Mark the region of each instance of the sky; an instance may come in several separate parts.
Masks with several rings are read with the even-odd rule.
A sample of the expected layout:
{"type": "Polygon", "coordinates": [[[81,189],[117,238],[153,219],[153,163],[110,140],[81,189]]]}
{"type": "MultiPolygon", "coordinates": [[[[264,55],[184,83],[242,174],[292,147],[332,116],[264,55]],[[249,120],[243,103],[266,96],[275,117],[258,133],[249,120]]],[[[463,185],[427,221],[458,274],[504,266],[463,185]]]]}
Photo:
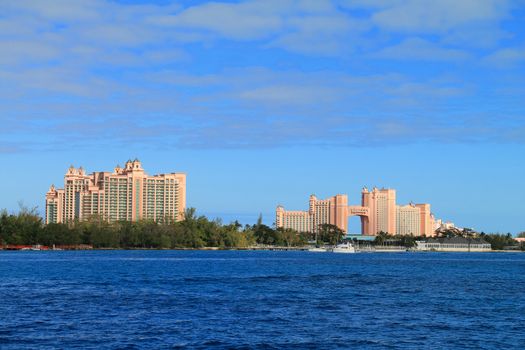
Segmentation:
{"type": "MultiPolygon", "coordinates": [[[[147,173],[180,172],[187,173],[187,203],[201,214],[252,224],[261,213],[266,223],[273,224],[276,204],[292,210],[306,210],[310,193],[322,198],[341,193],[348,194],[350,203],[359,205],[362,186],[396,188],[398,204],[430,203],[435,217],[481,231],[518,233],[525,230],[525,0],[282,0],[214,1],[0,0],[0,207],[15,212],[20,202],[44,212],[45,194],[51,184],[62,185],[64,172],[72,164],[93,171],[110,171],[130,158],[140,158],[147,173]]],[[[350,231],[359,231],[359,218],[350,218],[350,231]]]]}

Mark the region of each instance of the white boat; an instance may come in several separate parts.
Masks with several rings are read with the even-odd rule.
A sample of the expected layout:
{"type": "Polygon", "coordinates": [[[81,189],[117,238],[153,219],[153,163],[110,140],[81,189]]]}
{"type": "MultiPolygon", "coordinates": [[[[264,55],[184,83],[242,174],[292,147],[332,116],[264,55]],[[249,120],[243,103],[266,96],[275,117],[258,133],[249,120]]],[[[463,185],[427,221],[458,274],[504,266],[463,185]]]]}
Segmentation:
{"type": "Polygon", "coordinates": [[[315,241],[316,246],[308,249],[309,252],[327,252],[330,250],[324,247],[320,247],[319,245],[316,245],[319,243],[317,235],[317,231],[316,230],[315,237],[315,241]]]}
{"type": "Polygon", "coordinates": [[[329,251],[325,248],[319,247],[312,247],[314,248],[309,248],[308,251],[311,252],[325,252],[329,251]]]}
{"type": "Polygon", "coordinates": [[[345,242],[337,245],[334,247],[333,247],[331,251],[335,253],[356,253],[355,247],[349,242],[345,242]]]}

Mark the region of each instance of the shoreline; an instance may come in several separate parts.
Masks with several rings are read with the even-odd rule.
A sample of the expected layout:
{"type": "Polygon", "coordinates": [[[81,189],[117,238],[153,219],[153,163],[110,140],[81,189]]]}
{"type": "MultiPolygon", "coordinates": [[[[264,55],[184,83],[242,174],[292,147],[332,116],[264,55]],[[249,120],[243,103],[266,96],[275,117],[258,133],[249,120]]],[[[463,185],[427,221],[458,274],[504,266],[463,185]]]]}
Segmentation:
{"type": "MultiPolygon", "coordinates": [[[[311,248],[310,246],[294,247],[279,246],[267,247],[269,246],[261,247],[256,246],[248,247],[207,247],[193,248],[189,247],[167,248],[148,248],[144,247],[136,248],[100,248],[86,247],[64,248],[55,248],[55,249],[43,246],[38,247],[24,246],[23,248],[15,247],[0,247],[0,251],[21,251],[25,252],[30,251],[53,251],[57,252],[62,251],[144,251],[307,251],[311,248]]],[[[525,253],[525,251],[517,250],[500,250],[478,251],[432,251],[412,250],[408,247],[406,250],[400,249],[381,249],[357,251],[357,253],[525,253]]]]}

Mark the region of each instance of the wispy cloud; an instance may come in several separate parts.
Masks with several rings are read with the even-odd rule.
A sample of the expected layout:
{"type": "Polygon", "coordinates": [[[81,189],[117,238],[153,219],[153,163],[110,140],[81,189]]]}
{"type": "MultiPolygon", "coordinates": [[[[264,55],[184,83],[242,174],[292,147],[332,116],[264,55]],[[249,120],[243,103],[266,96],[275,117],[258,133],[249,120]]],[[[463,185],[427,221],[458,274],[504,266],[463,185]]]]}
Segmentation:
{"type": "Polygon", "coordinates": [[[367,7],[371,9],[371,22],[383,32],[391,34],[395,33],[408,36],[420,36],[424,35],[439,36],[442,42],[448,45],[458,45],[466,48],[473,47],[494,47],[500,40],[511,37],[511,33],[501,27],[501,22],[510,18],[512,10],[520,7],[520,1],[506,0],[466,0],[458,1],[450,0],[430,1],[408,0],[373,0],[367,1],[343,0],[342,4],[353,9],[367,7]]]}
{"type": "Polygon", "coordinates": [[[416,37],[417,38],[409,38],[396,45],[387,47],[382,49],[378,52],[369,55],[374,58],[401,60],[424,61],[463,61],[469,58],[470,56],[468,52],[464,50],[446,48],[438,44],[416,37]]]}
{"type": "Polygon", "coordinates": [[[348,39],[365,30],[369,27],[364,20],[352,17],[339,10],[335,5],[328,1],[324,2],[303,0],[298,1],[284,0],[267,0],[265,1],[249,1],[238,3],[206,3],[188,8],[182,11],[168,15],[151,16],[148,21],[157,25],[175,30],[193,31],[195,40],[200,41],[208,41],[218,39],[226,39],[244,41],[250,41],[254,40],[267,43],[262,47],[278,47],[295,52],[328,55],[340,54],[344,50],[348,49],[352,44],[348,39]]]}
{"type": "MultiPolygon", "coordinates": [[[[51,104],[38,107],[46,112],[39,112],[30,106],[18,112],[46,122],[32,124],[33,131],[47,135],[49,144],[87,145],[93,142],[115,142],[199,148],[244,148],[279,147],[293,145],[314,145],[351,146],[376,145],[423,140],[440,140],[442,136],[449,142],[463,142],[471,139],[463,136],[477,125],[487,125],[488,119],[467,120],[471,115],[462,115],[447,107],[451,100],[471,96],[470,87],[451,81],[443,80],[413,81],[410,77],[399,75],[356,76],[326,72],[277,71],[259,68],[225,70],[210,76],[192,76],[185,73],[170,72],[155,74],[145,82],[150,90],[143,96],[140,90],[127,92],[117,85],[114,92],[123,96],[117,99],[105,98],[61,105],[51,104]],[[99,114],[99,119],[86,120],[87,115],[99,114]],[[204,89],[192,90],[193,86],[205,85],[204,89]],[[84,113],[75,115],[80,105],[84,113]]],[[[492,138],[492,129],[477,132],[477,138],[492,138]]]]}
{"type": "MultiPolygon", "coordinates": [[[[450,143],[482,140],[519,142],[523,126],[523,102],[515,98],[497,111],[499,122],[482,115],[489,99],[480,100],[476,95],[480,89],[478,77],[464,73],[472,67],[486,70],[496,66],[519,70],[525,59],[519,44],[506,42],[510,32],[501,23],[513,20],[512,11],[516,6],[512,1],[444,1],[434,2],[383,0],[367,1],[257,0],[232,2],[203,2],[188,6],[178,3],[131,4],[99,0],[78,0],[22,1],[4,0],[0,6],[0,120],[10,125],[11,133],[0,133],[0,152],[17,152],[32,148],[56,149],[68,144],[86,146],[94,142],[132,142],[159,146],[216,148],[227,147],[276,147],[295,145],[335,145],[352,146],[447,139],[450,143]],[[509,117],[519,120],[511,125],[509,117]]],[[[487,96],[493,101],[510,101],[501,90],[504,82],[487,96]]],[[[516,78],[515,86],[524,82],[516,78]]]]}
{"type": "Polygon", "coordinates": [[[503,48],[496,51],[490,54],[484,58],[484,63],[498,68],[513,68],[518,65],[525,64],[525,47],[515,47],[513,48],[503,48]]]}
{"type": "Polygon", "coordinates": [[[479,22],[497,23],[499,20],[507,15],[509,10],[509,2],[504,0],[464,0],[460,1],[448,0],[434,1],[428,2],[416,0],[409,0],[407,1],[385,1],[382,9],[372,15],[374,22],[385,29],[412,32],[410,33],[418,32],[441,33],[461,28],[468,24],[479,22]]]}
{"type": "Polygon", "coordinates": [[[280,12],[287,9],[288,5],[280,1],[269,0],[264,2],[254,1],[236,4],[234,3],[207,3],[191,7],[172,15],[162,15],[150,18],[149,22],[162,26],[177,28],[186,28],[200,31],[206,34],[217,35],[231,39],[244,40],[260,39],[279,32],[282,28],[284,24],[280,12]]]}

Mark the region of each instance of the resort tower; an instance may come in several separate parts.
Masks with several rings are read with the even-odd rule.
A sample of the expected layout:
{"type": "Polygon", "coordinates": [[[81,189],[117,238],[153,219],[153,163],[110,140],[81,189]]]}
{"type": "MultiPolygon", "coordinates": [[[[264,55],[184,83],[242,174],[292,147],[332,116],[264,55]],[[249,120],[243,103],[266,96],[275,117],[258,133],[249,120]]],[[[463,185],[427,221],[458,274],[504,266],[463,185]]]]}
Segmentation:
{"type": "Polygon", "coordinates": [[[97,172],[87,175],[82,167],[78,168],[71,166],[67,171],[64,177],[64,189],[57,189],[52,185],[46,195],[46,212],[45,223],[51,223],[70,222],[96,216],[111,222],[118,221],[135,221],[141,219],[147,219],[164,222],[170,222],[182,219],[186,205],[186,175],[182,173],[173,173],[150,176],[145,173],[139,160],[135,159],[134,161],[128,160],[123,168],[117,165],[113,172],[97,172]]]}

